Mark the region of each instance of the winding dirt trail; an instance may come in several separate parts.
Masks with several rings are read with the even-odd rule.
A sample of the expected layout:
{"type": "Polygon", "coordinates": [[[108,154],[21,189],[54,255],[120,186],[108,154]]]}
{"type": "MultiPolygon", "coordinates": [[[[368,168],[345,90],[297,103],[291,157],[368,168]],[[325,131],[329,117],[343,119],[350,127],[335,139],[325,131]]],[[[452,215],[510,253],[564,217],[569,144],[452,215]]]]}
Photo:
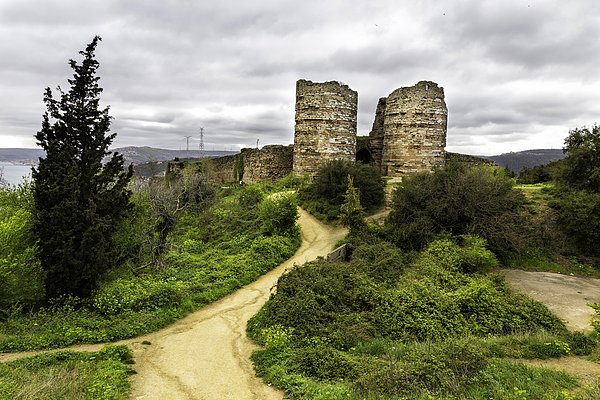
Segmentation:
{"type": "MultiPolygon", "coordinates": [[[[247,338],[245,333],[247,321],[257,312],[268,299],[279,277],[288,269],[328,254],[333,248],[334,244],[346,234],[346,229],[328,227],[303,210],[299,208],[302,243],[296,253],[288,260],[256,281],[157,332],[114,343],[127,345],[133,350],[135,362],[134,368],[137,373],[132,380],[132,399],[137,400],[167,399],[172,400],[230,400],[283,399],[282,393],[266,385],[255,374],[249,355],[258,347],[247,338]]],[[[0,362],[13,360],[44,352],[44,351],[0,354],[0,362]]],[[[79,351],[98,351],[104,344],[72,346],[68,349],[79,351]]]]}
{"type": "Polygon", "coordinates": [[[327,227],[301,209],[299,223],[302,229],[302,245],[292,258],[251,284],[179,321],[162,331],[139,338],[133,348],[137,374],[133,379],[133,399],[187,399],[213,399],[217,400],[234,399],[282,399],[284,395],[265,384],[256,376],[249,356],[256,347],[245,335],[246,323],[262,306],[267,300],[280,275],[287,269],[325,255],[332,250],[334,244],[345,234],[345,230],[327,227]],[[143,340],[149,341],[152,345],[141,345],[143,340]]]}

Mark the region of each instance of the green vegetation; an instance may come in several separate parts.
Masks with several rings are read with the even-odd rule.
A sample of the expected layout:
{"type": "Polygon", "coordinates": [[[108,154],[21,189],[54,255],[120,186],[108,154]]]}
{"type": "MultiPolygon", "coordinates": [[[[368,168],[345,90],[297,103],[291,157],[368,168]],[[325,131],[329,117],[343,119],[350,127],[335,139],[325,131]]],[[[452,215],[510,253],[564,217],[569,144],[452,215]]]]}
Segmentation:
{"type": "Polygon", "coordinates": [[[106,346],[100,351],[93,353],[80,353],[69,351],[39,355],[7,363],[0,363],[0,400],[18,400],[35,399],[39,400],[76,399],[114,400],[127,399],[130,391],[128,377],[132,372],[128,365],[132,363],[130,350],[125,346],[106,346]]]}
{"type": "Polygon", "coordinates": [[[113,267],[115,259],[113,236],[129,205],[130,191],[126,188],[133,173],[132,166],[125,172],[123,155],[114,154],[103,165],[103,158],[111,153],[107,150],[117,133],[109,134],[111,118],[108,113],[108,107],[101,110],[99,104],[101,91],[96,74],[99,64],[94,57],[95,50],[100,38],[96,36],[81,54],[84,58],[80,64],[70,59],[70,65],[74,72],[73,78],[69,80],[70,90],[65,93],[59,88],[60,100],[54,99],[50,88],[46,89],[44,99],[47,110],[43,117],[42,128],[36,135],[37,142],[46,153],[32,173],[34,185],[33,194],[33,231],[37,240],[37,253],[44,275],[46,293],[50,298],[68,294],[87,298],[96,287],[102,274],[113,267]]]}
{"type": "Polygon", "coordinates": [[[36,257],[36,243],[30,232],[31,226],[31,189],[29,185],[23,185],[18,187],[10,187],[0,188],[0,317],[10,309],[11,305],[21,302],[29,303],[39,301],[44,297],[43,272],[36,257]]]}
{"type": "Polygon", "coordinates": [[[407,250],[418,250],[423,248],[432,240],[441,235],[476,234],[486,239],[490,248],[499,254],[520,248],[525,226],[525,196],[519,191],[513,190],[513,180],[504,175],[503,170],[485,166],[471,168],[460,164],[452,164],[431,174],[419,174],[405,178],[394,193],[392,210],[386,222],[387,235],[400,247],[407,250]]]}
{"type": "Polygon", "coordinates": [[[517,359],[552,358],[575,354],[589,354],[597,343],[582,334],[569,334],[560,321],[542,305],[522,295],[511,292],[500,276],[481,274],[498,263],[481,238],[468,236],[433,241],[421,254],[405,253],[389,242],[374,236],[351,239],[353,254],[350,263],[332,263],[321,260],[293,270],[280,278],[277,291],[248,325],[248,335],[266,347],[253,355],[258,374],[268,382],[282,388],[293,399],[349,399],[501,398],[569,399],[578,382],[568,374],[524,366],[517,359]]]}
{"type": "Polygon", "coordinates": [[[325,163],[318,171],[317,177],[311,184],[304,187],[299,191],[299,196],[302,206],[318,218],[331,221],[337,219],[340,215],[340,208],[344,202],[346,193],[348,189],[348,175],[352,178],[353,184],[358,190],[360,194],[360,203],[366,212],[372,212],[380,208],[384,203],[384,190],[385,184],[379,171],[372,166],[338,160],[325,163]]]}
{"type": "MultiPolygon", "coordinates": [[[[600,392],[600,381],[584,386],[568,373],[525,365],[522,360],[556,358],[575,355],[599,360],[600,303],[596,304],[595,334],[569,333],[560,320],[543,305],[509,289],[503,278],[493,272],[499,265],[598,276],[600,271],[591,265],[597,259],[586,257],[579,249],[591,253],[598,234],[585,229],[600,231],[595,222],[600,213],[594,206],[596,193],[590,190],[569,198],[573,191],[560,181],[515,186],[515,180],[499,168],[450,165],[431,174],[420,174],[405,178],[395,191],[391,212],[383,227],[361,223],[360,229],[352,229],[346,241],[352,255],[349,262],[315,261],[280,277],[276,292],[248,324],[248,335],[265,347],[252,355],[257,372],[265,381],[282,389],[290,399],[595,399],[600,392]],[[580,230],[579,244],[575,245],[572,234],[576,228],[580,230]]],[[[356,190],[349,184],[341,214],[346,225],[360,210],[356,190]]]]}
{"type": "MultiPolygon", "coordinates": [[[[143,191],[133,196],[135,207],[129,212],[116,237],[115,248],[121,256],[122,264],[103,275],[100,284],[89,298],[63,296],[38,305],[25,302],[29,290],[16,283],[14,287],[22,291],[19,302],[9,303],[0,319],[0,351],[16,351],[67,346],[76,343],[91,343],[115,340],[154,331],[250,282],[290,257],[299,245],[299,232],[295,224],[297,214],[295,197],[291,193],[272,196],[266,196],[252,185],[241,188],[229,189],[230,193],[217,193],[210,204],[186,208],[178,215],[177,222],[167,237],[164,252],[155,262],[151,250],[157,246],[160,234],[153,228],[162,218],[153,211],[150,197],[143,191]]],[[[32,267],[28,264],[7,270],[27,283],[24,273],[32,267]]],[[[30,285],[41,285],[30,277],[30,285]]]]}

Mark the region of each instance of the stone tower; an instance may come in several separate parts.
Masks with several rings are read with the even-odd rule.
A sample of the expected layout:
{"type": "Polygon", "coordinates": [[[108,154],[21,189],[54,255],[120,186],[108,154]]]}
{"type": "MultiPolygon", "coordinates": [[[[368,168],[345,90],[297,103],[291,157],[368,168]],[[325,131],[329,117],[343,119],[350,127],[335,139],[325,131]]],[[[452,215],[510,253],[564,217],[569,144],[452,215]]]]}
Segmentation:
{"type": "Polygon", "coordinates": [[[293,163],[293,171],[299,175],[307,174],[314,176],[322,163],[332,160],[343,160],[354,161],[356,152],[357,108],[358,94],[346,85],[333,81],[321,83],[316,83],[305,80],[297,80],[296,87],[295,128],[293,163]]]}
{"type": "Polygon", "coordinates": [[[371,132],[369,134],[369,144],[373,165],[378,168],[382,168],[382,161],[384,142],[384,120],[387,98],[385,97],[379,99],[376,110],[375,118],[373,124],[371,132]]]}
{"type": "Polygon", "coordinates": [[[422,81],[413,86],[396,89],[386,98],[383,128],[384,135],[381,166],[384,175],[395,176],[426,171],[430,171],[435,167],[444,164],[444,149],[446,144],[447,118],[448,111],[444,99],[444,90],[435,83],[428,81],[422,81]]]}

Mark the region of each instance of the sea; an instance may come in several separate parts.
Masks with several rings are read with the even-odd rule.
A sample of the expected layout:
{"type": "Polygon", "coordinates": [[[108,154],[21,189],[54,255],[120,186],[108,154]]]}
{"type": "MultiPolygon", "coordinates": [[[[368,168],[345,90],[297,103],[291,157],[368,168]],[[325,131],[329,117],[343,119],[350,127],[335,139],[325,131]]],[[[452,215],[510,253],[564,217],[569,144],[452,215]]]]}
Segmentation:
{"type": "Polygon", "coordinates": [[[12,185],[17,185],[25,181],[31,179],[31,165],[20,165],[5,163],[0,163],[0,175],[5,182],[12,185]]]}

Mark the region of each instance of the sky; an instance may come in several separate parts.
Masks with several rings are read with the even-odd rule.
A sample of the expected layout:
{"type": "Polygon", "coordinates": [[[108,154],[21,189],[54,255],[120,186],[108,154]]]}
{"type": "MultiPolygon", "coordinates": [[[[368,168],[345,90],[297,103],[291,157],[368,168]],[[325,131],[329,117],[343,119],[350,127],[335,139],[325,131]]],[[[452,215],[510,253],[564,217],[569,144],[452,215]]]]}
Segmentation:
{"type": "Polygon", "coordinates": [[[102,39],[97,49],[103,105],[110,105],[113,131],[118,133],[112,147],[143,146],[186,150],[188,135],[190,149],[197,149],[202,126],[205,150],[232,150],[259,145],[293,143],[296,80],[341,81],[358,92],[358,135],[369,135],[378,99],[401,87],[411,86],[422,80],[432,80],[444,88],[448,114],[447,151],[485,155],[539,148],[561,148],[570,129],[600,123],[600,0],[302,0],[174,0],[154,1],[132,0],[0,0],[0,147],[36,147],[34,135],[40,128],[44,108],[43,95],[45,87],[68,89],[67,79],[73,75],[67,60],[80,60],[79,52],[98,34],[102,39]]]}

